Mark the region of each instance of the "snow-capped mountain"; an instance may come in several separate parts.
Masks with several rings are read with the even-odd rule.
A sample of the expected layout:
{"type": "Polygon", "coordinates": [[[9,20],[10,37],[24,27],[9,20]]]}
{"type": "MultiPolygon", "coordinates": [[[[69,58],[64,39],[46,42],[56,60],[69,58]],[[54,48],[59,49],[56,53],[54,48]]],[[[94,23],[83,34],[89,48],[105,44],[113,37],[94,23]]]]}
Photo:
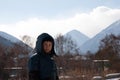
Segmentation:
{"type": "Polygon", "coordinates": [[[7,33],[0,31],[0,36],[8,40],[9,40],[14,43],[21,42],[20,40],[13,36],[7,33]]]}
{"type": "Polygon", "coordinates": [[[82,44],[84,44],[88,39],[89,41],[89,37],[88,37],[80,32],[81,31],[75,30],[71,30],[73,31],[69,31],[69,32],[65,34],[65,37],[70,37],[75,43],[75,45],[76,43],[79,48],[82,44]]]}
{"type": "Polygon", "coordinates": [[[2,45],[2,46],[11,48],[13,47],[17,44],[20,46],[26,47],[25,46],[29,49],[27,50],[32,50],[32,48],[26,44],[24,43],[22,43],[24,42],[11,35],[7,33],[0,31],[0,45],[2,45]]]}
{"type": "Polygon", "coordinates": [[[85,52],[89,51],[93,53],[97,52],[99,50],[100,42],[104,37],[105,39],[106,34],[107,35],[113,34],[117,36],[118,35],[120,35],[120,20],[119,20],[115,22],[109,26],[105,29],[103,30],[94,37],[93,38],[89,40],[80,47],[80,49],[82,53],[87,53],[85,52]]]}
{"type": "Polygon", "coordinates": [[[11,47],[13,46],[13,43],[6,39],[0,36],[0,46],[4,46],[11,47]]]}

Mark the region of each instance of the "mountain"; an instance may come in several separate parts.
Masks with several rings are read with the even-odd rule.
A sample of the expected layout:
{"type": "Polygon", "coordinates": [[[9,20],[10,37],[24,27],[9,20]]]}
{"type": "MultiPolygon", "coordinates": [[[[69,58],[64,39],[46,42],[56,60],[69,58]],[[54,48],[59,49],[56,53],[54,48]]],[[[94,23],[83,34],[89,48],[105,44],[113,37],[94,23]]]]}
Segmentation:
{"type": "Polygon", "coordinates": [[[0,45],[3,46],[12,47],[13,45],[13,43],[6,39],[0,36],[0,45]]]}
{"type": "Polygon", "coordinates": [[[65,37],[70,37],[75,43],[75,45],[76,43],[78,47],[79,47],[88,40],[89,40],[89,37],[88,37],[80,32],[81,31],[75,30],[71,30],[73,31],[69,31],[69,32],[65,34],[65,37]]]}
{"type": "Polygon", "coordinates": [[[7,33],[0,31],[0,46],[5,47],[8,49],[12,48],[18,45],[22,47],[27,47],[25,48],[29,51],[33,50],[31,47],[24,43],[20,40],[13,36],[7,33]]]}
{"type": "Polygon", "coordinates": [[[22,42],[13,36],[7,33],[0,31],[0,45],[1,45],[5,47],[12,47],[16,44],[14,43],[18,43],[22,42]]]}
{"type": "Polygon", "coordinates": [[[105,29],[103,30],[94,37],[93,38],[89,40],[80,47],[80,49],[82,53],[87,53],[85,52],[90,51],[92,53],[94,53],[98,51],[99,50],[100,42],[104,37],[105,39],[106,34],[107,35],[113,34],[117,36],[118,35],[120,35],[120,20],[119,20],[115,22],[109,26],[105,29]]]}
{"type": "Polygon", "coordinates": [[[16,44],[18,44],[22,46],[25,46],[26,44],[22,42],[22,41],[11,35],[7,33],[0,31],[0,44],[6,47],[12,47],[16,44]]]}
{"type": "Polygon", "coordinates": [[[9,40],[14,43],[21,42],[20,40],[13,36],[7,33],[0,31],[0,36],[6,39],[7,40],[9,40]]]}

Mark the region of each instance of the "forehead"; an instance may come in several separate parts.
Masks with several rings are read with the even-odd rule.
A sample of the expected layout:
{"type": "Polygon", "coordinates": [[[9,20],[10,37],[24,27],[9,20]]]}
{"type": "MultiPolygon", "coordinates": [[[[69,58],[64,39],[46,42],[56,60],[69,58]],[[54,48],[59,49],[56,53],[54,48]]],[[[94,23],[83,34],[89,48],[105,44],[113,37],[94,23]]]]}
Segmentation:
{"type": "Polygon", "coordinates": [[[50,41],[45,41],[42,43],[51,43],[52,45],[52,42],[50,41]]]}

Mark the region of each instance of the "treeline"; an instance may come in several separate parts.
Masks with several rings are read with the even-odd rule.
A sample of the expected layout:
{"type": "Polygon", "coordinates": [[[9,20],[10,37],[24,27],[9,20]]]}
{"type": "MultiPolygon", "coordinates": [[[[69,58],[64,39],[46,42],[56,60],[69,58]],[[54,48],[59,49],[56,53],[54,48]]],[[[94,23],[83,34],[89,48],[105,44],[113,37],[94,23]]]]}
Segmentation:
{"type": "Polygon", "coordinates": [[[101,47],[100,45],[99,50],[95,55],[95,59],[105,60],[109,60],[110,66],[109,64],[109,69],[112,70],[116,70],[114,71],[120,72],[120,35],[116,36],[112,34],[110,35],[105,37],[101,42],[101,47]]]}
{"type": "MultiPolygon", "coordinates": [[[[75,79],[82,80],[89,80],[95,75],[99,75],[104,76],[109,73],[118,72],[120,72],[120,41],[120,35],[116,36],[112,34],[110,35],[106,35],[106,37],[105,38],[101,40],[99,50],[98,52],[94,54],[89,51],[85,55],[81,55],[80,50],[76,45],[71,39],[70,37],[68,38],[63,37],[62,35],[58,35],[56,38],[56,50],[59,56],[56,60],[59,68],[59,72],[60,76],[65,76],[65,75],[73,77],[74,78],[69,78],[69,80],[71,79],[71,80],[75,79]]],[[[61,78],[64,79],[64,78],[66,77],[61,78]]]]}
{"type": "Polygon", "coordinates": [[[28,53],[30,53],[27,46],[23,46],[20,44],[15,44],[11,47],[7,47],[1,44],[0,47],[0,80],[6,80],[10,79],[9,80],[13,78],[13,79],[18,80],[20,78],[21,80],[25,80],[22,78],[27,78],[27,65],[28,57],[28,53]]]}
{"type": "MultiPolygon", "coordinates": [[[[55,57],[56,63],[58,67],[58,72],[61,80],[91,80],[91,78],[95,75],[104,75],[108,73],[115,72],[120,72],[120,62],[119,64],[120,58],[120,35],[116,36],[112,34],[110,35],[105,35],[107,36],[103,39],[102,39],[100,44],[99,51],[98,52],[94,54],[88,51],[89,52],[84,55],[83,56],[80,52],[80,50],[77,46],[71,39],[70,37],[63,37],[63,35],[59,34],[61,35],[57,35],[55,39],[55,50],[58,55],[58,57],[55,57]],[[66,77],[67,75],[67,79],[66,77]]],[[[25,46],[22,46],[18,44],[15,44],[14,47],[7,47],[0,45],[0,80],[7,80],[13,77],[14,77],[15,80],[21,79],[22,80],[28,80],[28,71],[27,66],[30,50],[26,49],[29,47],[25,46]],[[13,74],[14,74],[14,76],[10,75],[13,74]]],[[[31,40],[30,36],[26,36],[26,34],[23,38],[25,42],[28,42],[28,44],[33,45],[30,41],[31,40]]]]}

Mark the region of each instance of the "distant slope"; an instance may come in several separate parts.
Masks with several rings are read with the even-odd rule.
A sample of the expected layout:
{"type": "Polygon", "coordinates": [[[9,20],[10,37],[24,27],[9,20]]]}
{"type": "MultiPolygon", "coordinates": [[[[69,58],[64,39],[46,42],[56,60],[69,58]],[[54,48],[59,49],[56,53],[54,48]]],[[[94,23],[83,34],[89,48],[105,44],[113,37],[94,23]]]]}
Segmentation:
{"type": "Polygon", "coordinates": [[[17,43],[18,42],[22,42],[20,40],[13,36],[7,33],[0,31],[0,36],[6,39],[11,41],[12,42],[17,43]]]}
{"type": "Polygon", "coordinates": [[[85,52],[89,51],[93,53],[97,52],[99,48],[100,44],[100,41],[104,38],[105,38],[106,35],[114,34],[115,35],[120,35],[120,20],[118,21],[117,21],[109,26],[105,29],[96,35],[96,36],[89,40],[80,47],[82,53],[87,53],[85,52]]]}
{"type": "Polygon", "coordinates": [[[20,40],[13,36],[7,33],[3,32],[0,31],[0,45],[7,48],[8,50],[8,48],[12,48],[12,47],[16,46],[16,44],[22,47],[27,47],[25,48],[29,51],[32,51],[33,49],[31,47],[24,43],[20,40]]]}
{"type": "Polygon", "coordinates": [[[71,38],[77,45],[79,47],[83,44],[88,40],[89,40],[89,37],[88,37],[80,32],[81,31],[75,30],[71,30],[73,31],[69,31],[69,32],[65,34],[65,37],[71,37],[71,38]]]}
{"type": "Polygon", "coordinates": [[[12,47],[13,45],[13,43],[6,39],[0,36],[0,45],[3,46],[12,47]]]}

